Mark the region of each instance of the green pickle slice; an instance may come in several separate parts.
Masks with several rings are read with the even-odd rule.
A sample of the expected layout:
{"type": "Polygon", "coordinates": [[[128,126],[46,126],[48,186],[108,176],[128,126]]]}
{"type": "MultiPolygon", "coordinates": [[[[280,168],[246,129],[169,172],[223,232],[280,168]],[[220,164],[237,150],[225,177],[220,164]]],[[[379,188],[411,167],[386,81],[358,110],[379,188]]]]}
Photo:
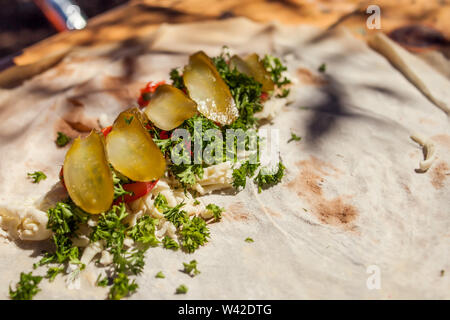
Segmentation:
{"type": "Polygon", "coordinates": [[[63,175],[65,184],[70,197],[74,202],[78,206],[88,213],[95,214],[101,213],[107,211],[112,204],[114,196],[114,188],[112,176],[106,157],[103,137],[98,133],[93,131],[85,138],[76,138],[65,156],[63,175]]]}
{"type": "Polygon", "coordinates": [[[197,104],[186,96],[182,91],[170,85],[162,85],[157,88],[148,105],[143,111],[156,127],[163,130],[171,130],[181,125],[186,120],[197,114],[197,104]]]}
{"type": "Polygon", "coordinates": [[[189,60],[189,64],[185,67],[183,75],[183,80],[191,99],[197,103],[197,108],[199,112],[209,119],[223,125],[230,124],[238,118],[239,113],[227,84],[223,80],[209,57],[202,51],[200,51],[190,56],[189,60]]]}
{"type": "Polygon", "coordinates": [[[121,173],[132,180],[145,182],[157,179],[164,175],[166,164],[165,159],[163,155],[144,126],[147,121],[144,114],[135,108],[124,111],[118,115],[114,123],[111,131],[106,138],[106,148],[109,161],[114,168],[121,173]]]}

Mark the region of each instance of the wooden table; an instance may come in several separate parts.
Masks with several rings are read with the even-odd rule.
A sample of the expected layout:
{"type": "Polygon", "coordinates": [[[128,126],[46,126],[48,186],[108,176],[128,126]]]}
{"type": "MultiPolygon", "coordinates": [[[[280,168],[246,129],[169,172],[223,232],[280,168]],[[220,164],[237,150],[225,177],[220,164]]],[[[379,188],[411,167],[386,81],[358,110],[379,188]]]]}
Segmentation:
{"type": "MultiPolygon", "coordinates": [[[[0,86],[10,83],[17,83],[54,65],[75,47],[91,47],[135,38],[144,37],[154,30],[162,23],[178,23],[225,18],[237,16],[244,16],[256,21],[265,22],[275,20],[285,24],[310,24],[325,28],[332,28],[338,25],[344,25],[359,37],[364,38],[379,30],[369,30],[365,25],[369,16],[366,12],[368,5],[378,5],[381,10],[381,31],[388,33],[402,26],[417,24],[431,27],[435,30],[430,39],[444,39],[442,45],[440,41],[437,47],[448,53],[448,39],[450,39],[450,0],[372,0],[368,1],[346,0],[282,0],[278,1],[262,0],[135,0],[96,17],[90,20],[87,27],[83,30],[60,33],[25,49],[22,53],[14,58],[15,66],[0,73],[0,86]]],[[[416,47],[420,50],[435,47],[426,44],[416,47]]],[[[406,36],[411,36],[410,31],[406,36]]]]}

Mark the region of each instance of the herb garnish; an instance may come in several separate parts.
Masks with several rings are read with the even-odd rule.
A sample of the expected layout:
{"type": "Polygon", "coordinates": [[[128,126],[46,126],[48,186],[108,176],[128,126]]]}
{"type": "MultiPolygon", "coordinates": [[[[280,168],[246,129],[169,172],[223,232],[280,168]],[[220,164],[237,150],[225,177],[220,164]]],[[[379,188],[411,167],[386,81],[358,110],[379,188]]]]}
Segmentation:
{"type": "Polygon", "coordinates": [[[184,268],[183,271],[185,273],[193,277],[199,274],[200,274],[200,272],[197,268],[197,262],[196,260],[192,260],[188,263],[183,263],[184,268]]]}
{"type": "Polygon", "coordinates": [[[323,63],[319,66],[318,71],[322,73],[326,72],[326,65],[327,64],[323,63]]]}
{"type": "Polygon", "coordinates": [[[125,273],[119,273],[115,279],[114,278],[113,284],[107,297],[111,300],[119,300],[126,296],[130,295],[136,291],[138,287],[137,283],[133,280],[131,283],[130,281],[125,273]]]}
{"type": "Polygon", "coordinates": [[[55,142],[59,147],[63,147],[67,145],[70,141],[72,139],[68,137],[68,136],[61,132],[57,132],[57,138],[55,142]]]}
{"type": "Polygon", "coordinates": [[[283,71],[287,71],[287,67],[282,64],[279,58],[277,58],[271,55],[265,55],[262,61],[263,64],[266,69],[271,75],[273,81],[277,87],[282,88],[282,93],[277,96],[281,98],[288,96],[290,90],[282,87],[286,85],[292,83],[287,77],[283,76],[283,71]]]}
{"type": "Polygon", "coordinates": [[[134,117],[135,116],[130,116],[130,118],[125,118],[124,121],[129,125],[130,125],[134,117]]]}
{"type": "Polygon", "coordinates": [[[183,284],[181,285],[178,287],[177,286],[176,293],[177,294],[186,294],[188,291],[188,289],[186,285],[183,284]]]}
{"type": "Polygon", "coordinates": [[[29,274],[22,272],[20,275],[20,281],[16,285],[16,290],[12,290],[10,286],[9,290],[9,294],[11,299],[16,300],[31,300],[40,290],[37,285],[41,282],[42,278],[41,276],[33,276],[31,271],[29,274]]]}
{"type": "Polygon", "coordinates": [[[246,178],[249,177],[253,177],[254,174],[256,170],[259,166],[259,163],[253,164],[252,165],[249,161],[245,161],[239,168],[233,170],[233,180],[232,185],[236,188],[240,187],[245,188],[246,184],[246,178]]]}
{"type": "Polygon", "coordinates": [[[206,209],[210,211],[213,214],[215,221],[220,221],[222,216],[222,212],[224,211],[224,208],[222,208],[214,204],[208,204],[206,207],[206,209]]]}
{"type": "Polygon", "coordinates": [[[165,236],[162,241],[163,247],[167,249],[170,249],[175,251],[179,249],[179,244],[173,239],[167,236],[165,236]]]}
{"type": "Polygon", "coordinates": [[[160,271],[155,275],[155,279],[156,278],[164,279],[165,277],[165,276],[162,271],[160,271]]]}
{"type": "Polygon", "coordinates": [[[27,173],[28,177],[31,178],[33,183],[38,183],[42,180],[44,180],[48,177],[41,171],[36,171],[32,173],[27,173]]]}
{"type": "Polygon", "coordinates": [[[245,239],[245,242],[251,243],[255,242],[254,241],[252,238],[248,237],[245,239]]]}
{"type": "Polygon", "coordinates": [[[301,139],[301,137],[296,135],[296,134],[291,132],[291,138],[286,142],[289,143],[292,141],[300,141],[301,139]]]}
{"type": "Polygon", "coordinates": [[[284,172],[285,168],[281,161],[280,161],[278,165],[278,170],[274,173],[266,172],[268,171],[264,168],[260,170],[254,181],[258,186],[258,192],[261,192],[262,190],[279,183],[284,175],[284,172]]]}

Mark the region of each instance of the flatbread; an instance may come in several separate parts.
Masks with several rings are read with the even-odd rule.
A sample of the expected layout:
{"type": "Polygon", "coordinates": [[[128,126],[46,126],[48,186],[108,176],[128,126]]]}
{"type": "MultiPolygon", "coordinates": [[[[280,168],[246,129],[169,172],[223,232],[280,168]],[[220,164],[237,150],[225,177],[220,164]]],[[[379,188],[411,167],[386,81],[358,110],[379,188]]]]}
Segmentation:
{"type": "MultiPolygon", "coordinates": [[[[449,270],[449,211],[450,131],[447,115],[441,111],[383,57],[342,29],[325,33],[308,26],[283,26],[275,23],[251,27],[254,23],[240,18],[227,20],[162,27],[155,35],[156,42],[119,45],[99,51],[79,51],[68,56],[56,67],[26,82],[19,88],[0,92],[0,203],[21,205],[42,198],[58,180],[58,173],[68,147],[60,149],[55,146],[56,131],[66,124],[77,134],[82,126],[93,127],[97,119],[111,123],[118,112],[136,103],[139,88],[147,81],[167,80],[171,68],[184,65],[191,50],[205,49],[209,55],[218,54],[222,42],[237,54],[270,52],[284,58],[293,78],[292,97],[294,101],[262,128],[279,129],[282,159],[288,171],[282,183],[259,194],[251,182],[240,194],[216,193],[205,198],[226,208],[222,221],[211,225],[211,241],[192,255],[156,248],[148,251],[144,274],[136,279],[140,289],[130,299],[296,299],[326,298],[365,299],[418,298],[449,299],[449,276],[440,277],[441,270],[449,270]],[[423,157],[421,147],[408,138],[416,131],[436,143],[436,160],[426,173],[420,174],[415,171],[423,157]],[[197,259],[201,274],[192,278],[181,272],[182,262],[197,259]],[[49,178],[36,185],[27,180],[25,173],[42,169],[49,178]],[[372,270],[379,270],[380,287],[370,286],[372,270]],[[182,283],[190,287],[187,295],[174,295],[175,289],[182,283]],[[74,112],[79,114],[81,125],[68,124],[74,112]],[[292,132],[302,137],[302,141],[287,143],[292,132]],[[203,37],[185,37],[193,30],[203,33],[203,37]],[[167,277],[163,280],[153,278],[160,269],[167,277]],[[326,63],[326,73],[316,71],[322,63],[326,63]],[[247,237],[254,238],[254,243],[244,242],[247,237]]],[[[45,243],[4,239],[0,246],[0,297],[7,298],[9,285],[18,280],[20,271],[28,271],[45,243]]],[[[94,286],[98,271],[90,265],[81,275],[81,290],[67,290],[62,277],[49,284],[44,281],[35,299],[97,299],[106,297],[106,290],[94,286]]]]}
{"type": "Polygon", "coordinates": [[[369,43],[371,47],[378,51],[383,55],[401,72],[426,96],[441,109],[450,114],[450,98],[448,94],[448,89],[450,86],[450,82],[446,77],[439,73],[434,71],[431,66],[393,42],[392,40],[382,33],[378,33],[369,39],[369,43]]]}

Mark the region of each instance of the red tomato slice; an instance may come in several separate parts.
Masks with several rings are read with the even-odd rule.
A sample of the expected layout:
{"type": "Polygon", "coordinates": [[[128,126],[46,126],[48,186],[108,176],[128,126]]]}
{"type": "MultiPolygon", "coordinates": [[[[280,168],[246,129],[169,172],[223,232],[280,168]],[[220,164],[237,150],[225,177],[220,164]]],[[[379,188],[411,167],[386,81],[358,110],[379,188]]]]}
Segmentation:
{"type": "Polygon", "coordinates": [[[108,126],[108,127],[103,128],[101,131],[104,137],[105,137],[111,132],[112,128],[112,126],[108,126]]]}
{"type": "Polygon", "coordinates": [[[59,177],[60,180],[64,188],[64,189],[68,190],[67,189],[65,185],[63,173],[63,165],[60,170],[59,177]]]}
{"type": "Polygon", "coordinates": [[[260,100],[263,102],[267,100],[269,96],[268,93],[264,92],[262,92],[260,96],[260,100]]]}
{"type": "Polygon", "coordinates": [[[169,139],[170,137],[169,132],[167,131],[162,130],[160,133],[160,139],[169,139]]]}
{"type": "Polygon", "coordinates": [[[151,81],[147,83],[145,87],[140,90],[141,93],[138,99],[138,103],[141,108],[142,108],[148,105],[150,99],[148,98],[151,97],[147,94],[150,94],[154,93],[159,86],[165,84],[165,81],[162,81],[154,83],[155,82],[151,81]]]}
{"type": "Polygon", "coordinates": [[[158,180],[154,180],[156,181],[148,182],[137,182],[125,184],[122,185],[124,190],[134,193],[131,195],[126,195],[115,200],[113,204],[118,204],[122,202],[128,203],[138,199],[148,194],[154,187],[157,184],[158,180]]]}

